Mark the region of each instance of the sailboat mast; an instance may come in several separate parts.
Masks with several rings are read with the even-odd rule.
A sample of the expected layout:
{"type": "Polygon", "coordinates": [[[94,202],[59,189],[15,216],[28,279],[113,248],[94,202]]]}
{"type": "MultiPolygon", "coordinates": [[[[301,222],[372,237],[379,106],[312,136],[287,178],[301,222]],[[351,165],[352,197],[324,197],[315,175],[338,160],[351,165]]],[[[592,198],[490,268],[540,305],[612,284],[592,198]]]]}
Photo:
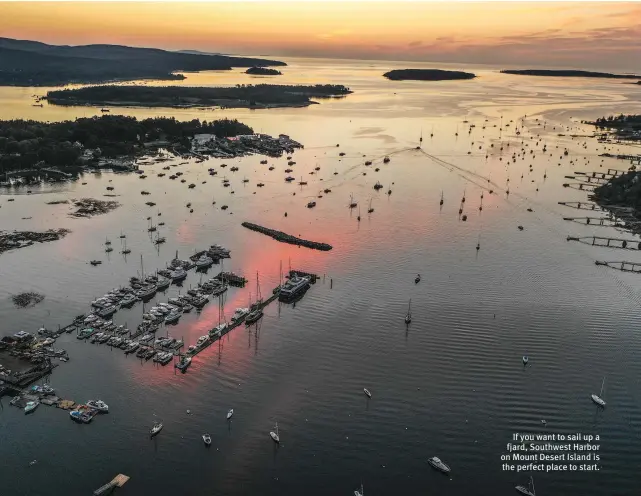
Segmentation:
{"type": "Polygon", "coordinates": [[[144,274],[143,257],[141,253],[141,255],[141,277],[144,281],[144,274]]]}
{"type": "Polygon", "coordinates": [[[605,377],[604,376],[602,383],[601,391],[600,392],[599,397],[602,397],[604,386],[605,377]]]}

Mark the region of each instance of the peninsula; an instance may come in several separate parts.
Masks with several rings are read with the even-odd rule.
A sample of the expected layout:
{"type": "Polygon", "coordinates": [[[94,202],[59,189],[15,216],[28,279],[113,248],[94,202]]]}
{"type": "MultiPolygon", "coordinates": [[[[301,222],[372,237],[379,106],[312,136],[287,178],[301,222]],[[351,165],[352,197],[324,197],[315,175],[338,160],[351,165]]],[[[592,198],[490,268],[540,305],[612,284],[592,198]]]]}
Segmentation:
{"type": "Polygon", "coordinates": [[[246,70],[245,72],[246,74],[255,75],[281,75],[283,74],[279,70],[267,68],[265,67],[255,66],[257,67],[252,67],[246,70]]]}
{"type": "Polygon", "coordinates": [[[623,79],[639,79],[641,76],[629,74],[616,74],[577,70],[549,70],[527,69],[525,70],[501,70],[500,72],[504,74],[519,75],[557,77],[575,77],[598,78],[623,79]]]}
{"type": "Polygon", "coordinates": [[[276,85],[261,84],[257,85],[237,85],[233,87],[198,87],[168,86],[162,87],[105,85],[63,90],[48,91],[46,99],[52,104],[61,105],[119,106],[174,107],[202,107],[251,108],[296,107],[307,106],[314,103],[309,98],[328,98],[347,95],[352,92],[343,85],[324,84],[304,86],[300,85],[276,85]]]}
{"type": "Polygon", "coordinates": [[[432,81],[455,80],[464,80],[476,78],[476,74],[459,71],[454,71],[434,69],[399,69],[386,72],[383,76],[391,80],[411,80],[432,81]]]}
{"type": "Polygon", "coordinates": [[[178,71],[229,70],[234,67],[286,66],[284,62],[254,58],[234,57],[221,55],[174,52],[159,49],[139,48],[117,45],[58,46],[32,41],[0,38],[0,86],[50,86],[74,83],[101,83],[111,81],[120,81],[146,79],[175,80],[186,78],[178,71]]]}
{"type": "Polygon", "coordinates": [[[182,122],[172,118],[153,118],[138,120],[134,117],[103,115],[105,116],[50,123],[26,120],[0,121],[0,173],[4,177],[28,177],[33,174],[68,179],[71,173],[77,173],[85,166],[96,165],[105,160],[149,154],[155,143],[187,150],[191,148],[190,138],[197,134],[208,134],[220,138],[224,138],[254,133],[252,128],[236,120],[223,119],[209,122],[196,120],[182,122]]]}

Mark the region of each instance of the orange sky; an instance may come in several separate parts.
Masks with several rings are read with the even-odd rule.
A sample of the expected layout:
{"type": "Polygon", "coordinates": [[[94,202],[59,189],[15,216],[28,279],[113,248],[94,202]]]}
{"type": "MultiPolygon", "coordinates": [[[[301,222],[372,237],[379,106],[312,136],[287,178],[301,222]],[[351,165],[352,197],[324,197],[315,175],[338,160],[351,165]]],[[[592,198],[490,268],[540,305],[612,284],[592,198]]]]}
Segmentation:
{"type": "Polygon", "coordinates": [[[589,68],[616,66],[633,70],[639,65],[641,42],[641,4],[606,2],[367,2],[228,2],[201,3],[159,2],[32,2],[0,3],[0,36],[41,41],[56,44],[109,43],[254,55],[316,56],[475,63],[568,65],[589,68]]]}

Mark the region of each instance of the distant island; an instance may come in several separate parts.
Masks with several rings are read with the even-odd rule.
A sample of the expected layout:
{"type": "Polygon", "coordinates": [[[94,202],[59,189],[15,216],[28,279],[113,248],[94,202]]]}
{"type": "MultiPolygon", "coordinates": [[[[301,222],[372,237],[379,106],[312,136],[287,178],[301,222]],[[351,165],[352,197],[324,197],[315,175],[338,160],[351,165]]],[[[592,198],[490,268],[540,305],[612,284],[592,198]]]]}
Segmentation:
{"type": "Polygon", "coordinates": [[[399,69],[386,72],[383,76],[391,80],[412,80],[431,81],[454,80],[464,80],[476,78],[476,74],[457,71],[453,71],[434,69],[399,69]]]}
{"type": "Polygon", "coordinates": [[[115,45],[60,46],[31,41],[0,38],[0,86],[52,86],[76,83],[102,83],[106,82],[145,79],[178,80],[186,78],[179,71],[229,70],[234,67],[285,66],[284,62],[263,59],[164,51],[159,49],[139,48],[115,45]]]}
{"type": "Polygon", "coordinates": [[[328,98],[348,95],[351,91],[343,85],[275,85],[262,84],[258,85],[237,85],[233,87],[194,87],[172,86],[161,87],[105,85],[63,90],[48,91],[46,99],[52,104],[61,105],[120,106],[176,107],[204,107],[251,108],[298,107],[313,104],[310,98],[328,98]]]}
{"type": "Polygon", "coordinates": [[[281,74],[283,73],[278,70],[264,67],[256,66],[250,68],[245,71],[246,74],[255,75],[283,75],[281,74]]]}
{"type": "Polygon", "coordinates": [[[616,74],[607,73],[576,70],[548,70],[528,69],[526,70],[502,70],[501,73],[506,74],[519,75],[536,76],[559,77],[575,77],[598,78],[623,79],[639,79],[641,76],[636,75],[616,74]]]}

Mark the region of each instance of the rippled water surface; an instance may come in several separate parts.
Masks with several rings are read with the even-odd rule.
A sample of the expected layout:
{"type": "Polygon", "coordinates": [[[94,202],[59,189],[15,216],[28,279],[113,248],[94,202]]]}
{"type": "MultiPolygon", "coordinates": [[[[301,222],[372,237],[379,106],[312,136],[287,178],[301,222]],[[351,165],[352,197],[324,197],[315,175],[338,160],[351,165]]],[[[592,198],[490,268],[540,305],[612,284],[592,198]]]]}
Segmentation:
{"type": "MultiPolygon", "coordinates": [[[[111,109],[113,113],[139,116],[175,115],[178,119],[236,117],[264,133],[286,133],[306,146],[294,154],[293,175],[308,182],[306,186],[284,183],[287,158],[269,159],[273,172],[257,156],[179,165],[187,183],[157,177],[163,165],[182,163],[182,158],[145,167],[147,180],[134,175],[88,174],[73,184],[0,190],[1,229],[69,228],[73,232],[62,240],[0,255],[0,310],[3,334],[67,324],[75,315],[87,312],[90,301],[139,273],[162,268],[178,252],[182,258],[217,242],[233,252],[223,268],[245,274],[251,282],[243,289],[230,289],[222,304],[226,318],[256,295],[256,273],[264,295],[278,284],[280,265],[317,273],[322,277],[297,305],[270,304],[258,326],[238,328],[196,358],[186,375],[64,334],[55,345],[69,350],[71,361],[60,365],[49,379],[62,396],[80,402],[99,397],[110,405],[110,413],[85,426],[70,422],[64,411],[42,406],[28,418],[4,398],[0,404],[1,493],[10,495],[87,494],[121,472],[132,477],[120,494],[228,495],[349,494],[363,482],[367,494],[509,494],[530,475],[502,472],[500,457],[513,432],[592,433],[601,435],[601,470],[597,473],[534,473],[538,495],[633,495],[641,485],[641,426],[639,276],[595,266],[594,260],[640,260],[637,253],[566,242],[566,235],[599,235],[633,238],[612,228],[587,226],[562,220],[586,215],[556,202],[586,200],[587,193],[561,186],[572,172],[627,168],[628,163],[598,156],[605,151],[635,152],[635,148],[597,143],[581,120],[616,113],[640,113],[639,88],[618,81],[534,78],[503,75],[488,67],[452,67],[477,72],[477,80],[450,82],[390,82],[380,76],[384,71],[408,65],[378,62],[291,59],[279,83],[341,83],[353,88],[354,94],[301,109],[250,110],[111,109]],[[106,215],[87,219],[69,218],[69,205],[46,205],[50,200],[101,197],[111,185],[122,207],[106,215]],[[328,253],[278,243],[239,225],[246,220],[333,245],[328,253]],[[47,295],[34,309],[14,309],[9,295],[31,289],[47,295]],[[437,455],[453,468],[450,478],[431,470],[426,461],[437,455]],[[606,410],[596,410],[590,399],[606,376],[606,410]],[[147,232],[149,215],[168,242],[156,248],[147,232]],[[158,417],[166,426],[151,442],[147,431],[158,417]],[[277,421],[282,442],[278,448],[267,435],[277,421]],[[131,256],[120,255],[120,233],[125,233],[131,256]],[[402,321],[411,298],[413,321],[407,329],[402,321]],[[204,448],[200,435],[210,432],[213,447],[204,448]],[[112,240],[115,252],[104,254],[104,239],[112,240]],[[219,167],[223,162],[240,167],[238,173],[219,167]],[[347,207],[351,195],[360,206],[353,211],[347,207]],[[228,408],[236,410],[232,422],[224,420],[228,408]],[[96,257],[104,262],[95,268],[87,263],[96,257]],[[525,369],[520,359],[525,353],[531,360],[525,369]],[[369,401],[362,391],[365,386],[374,394],[369,401]],[[232,187],[221,186],[226,175],[232,187]],[[304,208],[314,198],[316,208],[304,208]]],[[[97,114],[91,107],[32,107],[31,95],[44,89],[0,88],[0,117],[57,120],[97,114]]],[[[191,344],[219,321],[219,307],[214,301],[200,313],[185,314],[178,325],[160,330],[191,344]]],[[[209,85],[266,82],[238,71],[191,74],[180,84],[209,85]]],[[[136,326],[144,310],[141,304],[115,314],[114,322],[136,326]]],[[[197,284],[201,277],[192,271],[182,287],[173,286],[153,301],[163,301],[197,284]]]]}

